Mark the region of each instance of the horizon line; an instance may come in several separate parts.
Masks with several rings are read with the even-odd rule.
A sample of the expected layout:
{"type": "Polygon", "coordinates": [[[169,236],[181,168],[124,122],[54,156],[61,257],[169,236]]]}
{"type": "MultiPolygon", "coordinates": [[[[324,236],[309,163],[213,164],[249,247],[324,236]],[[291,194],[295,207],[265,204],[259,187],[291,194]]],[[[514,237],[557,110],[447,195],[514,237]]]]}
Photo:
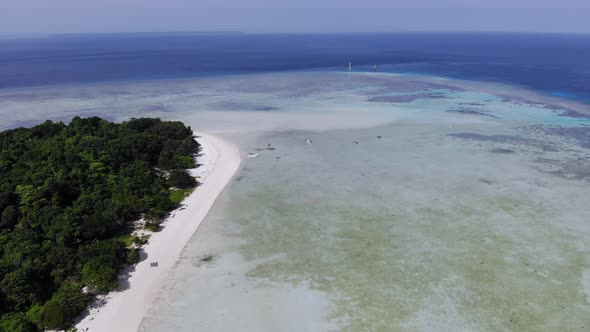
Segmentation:
{"type": "Polygon", "coordinates": [[[333,35],[386,34],[484,34],[535,34],[572,35],[590,35],[590,32],[564,31],[506,31],[498,30],[462,31],[458,30],[438,31],[431,30],[399,31],[349,31],[311,32],[291,31],[271,32],[248,32],[236,30],[232,30],[192,31],[188,30],[186,31],[132,31],[110,32],[67,32],[45,33],[22,33],[0,34],[0,39],[36,38],[41,37],[67,37],[72,36],[131,35],[214,35],[333,35]]]}

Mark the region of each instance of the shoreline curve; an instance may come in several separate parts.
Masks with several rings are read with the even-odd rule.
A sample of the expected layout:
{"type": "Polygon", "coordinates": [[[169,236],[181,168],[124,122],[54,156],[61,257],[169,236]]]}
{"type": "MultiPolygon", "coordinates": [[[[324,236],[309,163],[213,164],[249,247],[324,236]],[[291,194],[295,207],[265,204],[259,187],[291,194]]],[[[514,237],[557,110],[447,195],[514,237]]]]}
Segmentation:
{"type": "Polygon", "coordinates": [[[130,269],[124,270],[119,289],[99,298],[98,303],[89,308],[86,315],[74,327],[79,331],[120,331],[125,332],[138,331],[152,304],[156,301],[169,273],[176,264],[182,251],[207,215],[220,194],[238,170],[241,163],[241,153],[235,145],[217,136],[205,133],[194,133],[201,146],[201,151],[197,157],[197,161],[201,166],[193,170],[193,175],[198,175],[200,184],[183,202],[183,207],[171,212],[171,216],[164,221],[162,230],[152,234],[142,251],[147,257],[130,269]],[[151,267],[150,262],[158,262],[158,266],[151,267]]]}

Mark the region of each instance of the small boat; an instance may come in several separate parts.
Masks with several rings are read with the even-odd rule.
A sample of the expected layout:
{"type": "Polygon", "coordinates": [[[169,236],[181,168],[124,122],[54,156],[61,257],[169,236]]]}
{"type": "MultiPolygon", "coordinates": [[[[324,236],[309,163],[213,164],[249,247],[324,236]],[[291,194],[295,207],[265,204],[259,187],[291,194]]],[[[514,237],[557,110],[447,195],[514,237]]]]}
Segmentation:
{"type": "Polygon", "coordinates": [[[305,142],[307,144],[312,144],[312,140],[310,139],[306,139],[305,142]]]}
{"type": "Polygon", "coordinates": [[[255,153],[248,153],[247,157],[250,158],[255,158],[259,156],[261,154],[255,153]]]}
{"type": "Polygon", "coordinates": [[[150,262],[150,267],[157,267],[158,266],[158,262],[156,261],[154,262],[150,262]]]}

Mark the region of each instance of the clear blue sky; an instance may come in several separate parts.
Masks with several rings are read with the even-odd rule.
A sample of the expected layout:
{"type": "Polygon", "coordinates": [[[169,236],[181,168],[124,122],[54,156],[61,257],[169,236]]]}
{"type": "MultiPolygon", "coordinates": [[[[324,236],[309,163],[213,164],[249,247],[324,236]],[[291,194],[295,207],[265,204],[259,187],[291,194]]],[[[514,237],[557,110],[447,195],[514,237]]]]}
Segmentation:
{"type": "Polygon", "coordinates": [[[417,31],[527,31],[590,32],[590,0],[355,0],[0,0],[0,35],[16,34],[90,32],[199,31],[288,32],[374,32],[417,31]]]}

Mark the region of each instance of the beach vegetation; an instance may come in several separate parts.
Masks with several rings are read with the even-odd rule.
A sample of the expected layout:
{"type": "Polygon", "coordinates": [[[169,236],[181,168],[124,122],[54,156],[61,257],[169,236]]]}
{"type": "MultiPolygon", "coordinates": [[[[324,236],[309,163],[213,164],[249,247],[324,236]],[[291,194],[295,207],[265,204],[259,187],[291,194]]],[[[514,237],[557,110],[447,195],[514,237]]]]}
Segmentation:
{"type": "Polygon", "coordinates": [[[196,179],[192,176],[185,170],[175,170],[170,173],[168,180],[171,186],[182,189],[193,188],[195,187],[197,183],[196,179]]]}
{"type": "Polygon", "coordinates": [[[36,327],[29,321],[24,313],[20,312],[18,313],[11,313],[4,315],[0,318],[0,331],[7,332],[32,332],[36,331],[36,327]]]}
{"type": "Polygon", "coordinates": [[[140,249],[136,248],[131,248],[127,253],[126,259],[126,263],[129,265],[133,265],[138,263],[140,259],[140,257],[139,253],[140,249]]]}
{"type": "Polygon", "coordinates": [[[152,232],[156,232],[160,230],[160,223],[158,220],[154,220],[152,221],[148,221],[144,224],[144,228],[152,232]]]}
{"type": "Polygon", "coordinates": [[[168,122],[150,118],[131,119],[123,123],[113,123],[97,117],[85,118],[75,117],[69,124],[47,121],[35,127],[11,129],[0,133],[0,331],[31,331],[68,328],[75,317],[85,310],[94,295],[106,293],[118,287],[118,274],[126,264],[136,264],[139,260],[139,247],[148,239],[131,236],[136,221],[143,216],[149,228],[159,229],[161,221],[197,183],[185,170],[195,167],[194,158],[199,148],[191,129],[180,122],[168,122]]]}
{"type": "Polygon", "coordinates": [[[179,206],[183,200],[187,197],[192,193],[194,188],[190,188],[180,189],[176,188],[170,190],[170,200],[175,206],[179,206]]]}
{"type": "Polygon", "coordinates": [[[148,243],[149,235],[145,234],[145,235],[138,236],[134,236],[133,239],[133,244],[137,246],[141,246],[148,243]]]}

